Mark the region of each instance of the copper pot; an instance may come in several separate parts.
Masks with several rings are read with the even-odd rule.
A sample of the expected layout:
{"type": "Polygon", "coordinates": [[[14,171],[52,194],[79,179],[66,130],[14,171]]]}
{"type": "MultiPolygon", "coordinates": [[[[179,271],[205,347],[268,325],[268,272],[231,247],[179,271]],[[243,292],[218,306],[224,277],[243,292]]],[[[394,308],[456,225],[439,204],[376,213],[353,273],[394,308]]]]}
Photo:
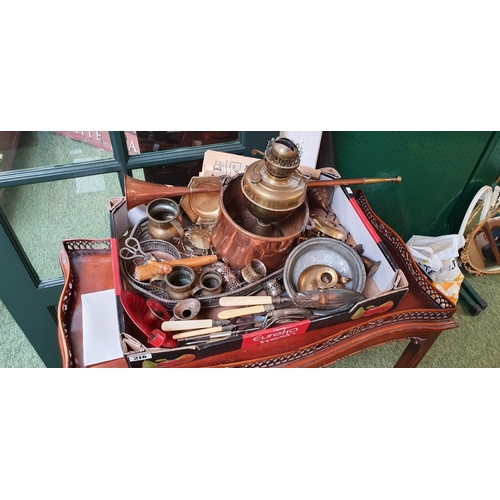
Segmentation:
{"type": "Polygon", "coordinates": [[[212,241],[219,257],[233,268],[242,270],[253,259],[258,259],[264,264],[270,273],[283,265],[289,252],[305,228],[309,217],[309,209],[307,203],[303,203],[285,220],[262,226],[257,219],[247,208],[241,186],[242,174],[229,181],[227,185],[222,188],[220,195],[220,210],[212,230],[212,241]]]}

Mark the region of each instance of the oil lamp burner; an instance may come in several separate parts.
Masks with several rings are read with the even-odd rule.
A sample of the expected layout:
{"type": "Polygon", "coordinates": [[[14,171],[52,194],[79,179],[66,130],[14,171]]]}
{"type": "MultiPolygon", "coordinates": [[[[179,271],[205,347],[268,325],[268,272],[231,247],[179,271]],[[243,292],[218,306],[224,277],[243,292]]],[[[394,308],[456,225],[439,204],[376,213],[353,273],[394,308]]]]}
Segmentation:
{"type": "Polygon", "coordinates": [[[298,169],[302,152],[300,147],[291,140],[283,136],[269,141],[262,160],[257,161],[248,166],[241,181],[241,186],[247,208],[256,218],[259,225],[268,226],[274,222],[279,222],[285,219],[304,203],[306,198],[308,177],[304,176],[298,169]]]}

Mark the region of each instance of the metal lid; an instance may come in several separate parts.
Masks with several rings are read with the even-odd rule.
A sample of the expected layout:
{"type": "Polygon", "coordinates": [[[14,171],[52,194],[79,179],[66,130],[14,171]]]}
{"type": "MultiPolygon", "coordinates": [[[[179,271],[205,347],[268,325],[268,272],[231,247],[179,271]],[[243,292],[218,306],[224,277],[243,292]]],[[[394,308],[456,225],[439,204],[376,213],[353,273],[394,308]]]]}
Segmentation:
{"type": "Polygon", "coordinates": [[[291,140],[285,137],[280,137],[275,140],[274,138],[269,141],[265,153],[264,160],[269,173],[277,177],[288,177],[300,164],[301,156],[302,152],[300,147],[291,140]]]}

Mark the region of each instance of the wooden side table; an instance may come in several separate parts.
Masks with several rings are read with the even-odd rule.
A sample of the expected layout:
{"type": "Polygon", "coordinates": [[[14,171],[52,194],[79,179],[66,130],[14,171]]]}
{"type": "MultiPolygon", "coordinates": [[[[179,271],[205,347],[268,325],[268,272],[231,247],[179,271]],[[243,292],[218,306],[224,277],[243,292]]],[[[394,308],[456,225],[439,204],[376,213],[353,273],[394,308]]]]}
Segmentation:
{"type": "MultiPolygon", "coordinates": [[[[362,192],[358,190],[354,194],[362,209],[382,239],[392,256],[407,278],[409,285],[409,291],[394,310],[370,319],[365,318],[331,326],[266,344],[262,344],[185,363],[182,367],[323,367],[363,350],[395,341],[409,341],[408,345],[396,363],[394,367],[416,367],[443,330],[459,327],[453,316],[458,308],[432,285],[421,272],[405,244],[398,235],[374,214],[362,192]]],[[[81,294],[114,288],[109,240],[65,240],[59,256],[65,282],[58,309],[58,327],[59,343],[64,367],[83,367],[83,345],[81,303],[81,294]]],[[[99,367],[127,367],[125,359],[122,358],[93,366],[99,367]]]]}

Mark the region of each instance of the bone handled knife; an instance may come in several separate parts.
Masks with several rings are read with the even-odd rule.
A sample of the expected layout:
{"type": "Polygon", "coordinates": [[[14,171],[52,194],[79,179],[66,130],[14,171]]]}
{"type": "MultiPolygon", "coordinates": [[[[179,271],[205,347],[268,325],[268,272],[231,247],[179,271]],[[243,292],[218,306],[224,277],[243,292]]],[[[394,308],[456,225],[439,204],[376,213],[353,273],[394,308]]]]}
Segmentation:
{"type": "Polygon", "coordinates": [[[188,320],[170,321],[166,321],[162,323],[161,328],[164,332],[170,331],[174,331],[193,330],[221,326],[221,320],[203,319],[198,320],[188,320]]]}
{"type": "Polygon", "coordinates": [[[172,338],[176,340],[186,339],[188,338],[200,336],[207,335],[224,331],[225,327],[219,326],[218,327],[214,327],[196,330],[191,331],[191,330],[181,332],[173,335],[172,338]]]}
{"type": "Polygon", "coordinates": [[[276,308],[272,305],[256,305],[248,307],[233,309],[229,309],[223,310],[218,313],[218,318],[222,320],[234,318],[242,316],[262,313],[271,311],[276,308]]]}
{"type": "Polygon", "coordinates": [[[261,296],[233,296],[221,297],[219,300],[219,305],[223,307],[251,306],[256,305],[271,305],[275,302],[271,296],[263,295],[261,296]]]}

